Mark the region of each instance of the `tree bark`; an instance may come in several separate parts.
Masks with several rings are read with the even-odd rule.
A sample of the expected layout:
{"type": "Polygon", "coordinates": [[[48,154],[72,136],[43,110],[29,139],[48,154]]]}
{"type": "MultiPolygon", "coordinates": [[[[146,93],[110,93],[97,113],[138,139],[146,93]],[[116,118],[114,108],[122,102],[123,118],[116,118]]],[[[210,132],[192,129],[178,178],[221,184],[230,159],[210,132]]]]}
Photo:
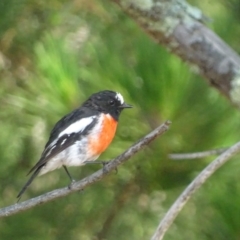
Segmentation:
{"type": "Polygon", "coordinates": [[[191,6],[184,0],[112,0],[121,7],[123,11],[127,13],[149,35],[158,43],[165,46],[168,50],[177,55],[183,60],[194,66],[202,76],[206,78],[209,84],[214,87],[223,94],[235,105],[240,107],[240,58],[237,53],[233,51],[230,47],[205,25],[206,18],[199,9],[191,6]]]}
{"type": "Polygon", "coordinates": [[[8,206],[0,209],[0,218],[7,217],[18,213],[34,207],[38,205],[52,201],[58,198],[63,197],[75,192],[82,190],[88,186],[89,186],[100,180],[105,176],[122,164],[128,160],[135,154],[159,136],[166,132],[169,129],[171,122],[167,121],[161,125],[142,138],[123,153],[114,159],[104,166],[104,168],[81,180],[71,184],[71,188],[67,187],[55,190],[42,195],[23,202],[8,206]]]}

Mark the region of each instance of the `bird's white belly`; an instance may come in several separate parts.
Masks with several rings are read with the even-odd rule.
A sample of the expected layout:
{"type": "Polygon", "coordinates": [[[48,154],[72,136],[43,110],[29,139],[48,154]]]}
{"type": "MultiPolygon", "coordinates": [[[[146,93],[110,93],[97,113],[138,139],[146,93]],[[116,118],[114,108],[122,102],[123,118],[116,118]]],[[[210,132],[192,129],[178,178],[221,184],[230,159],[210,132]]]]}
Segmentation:
{"type": "Polygon", "coordinates": [[[94,156],[88,151],[87,144],[87,139],[83,143],[83,140],[75,142],[75,144],[74,144],[58,154],[49,161],[46,164],[41,170],[39,174],[40,175],[42,175],[48,172],[52,171],[61,167],[64,165],[67,166],[79,166],[83,165],[87,161],[92,161],[96,160],[99,156],[94,156]]]}

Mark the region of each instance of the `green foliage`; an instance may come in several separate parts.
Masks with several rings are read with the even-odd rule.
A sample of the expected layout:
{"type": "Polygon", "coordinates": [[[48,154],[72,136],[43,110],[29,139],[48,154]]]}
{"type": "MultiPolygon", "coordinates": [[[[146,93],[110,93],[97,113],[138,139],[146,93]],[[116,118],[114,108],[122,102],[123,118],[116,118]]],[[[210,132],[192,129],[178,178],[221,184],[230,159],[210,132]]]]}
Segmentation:
{"type": "MultiPolygon", "coordinates": [[[[1,206],[9,205],[15,202],[15,197],[26,180],[25,174],[38,159],[54,123],[62,116],[75,108],[91,94],[104,89],[111,89],[121,92],[124,96],[126,101],[135,107],[122,113],[117,134],[114,141],[107,151],[102,155],[100,159],[112,159],[152,129],[167,119],[173,122],[171,129],[165,135],[118,169],[118,174],[112,174],[101,182],[81,192],[5,219],[0,223],[0,233],[1,239],[54,239],[148,239],[154,231],[160,219],[182,190],[211,159],[195,161],[170,161],[167,157],[167,153],[198,151],[231,145],[239,139],[240,115],[239,111],[230,106],[226,99],[208,85],[195,73],[194,67],[185,64],[148,38],[129,18],[121,13],[117,6],[93,1],[50,1],[46,6],[45,1],[10,1],[2,1],[0,11],[3,20],[0,24],[0,32],[3,37],[0,43],[0,67],[1,71],[0,94],[0,150],[2,162],[0,171],[2,183],[0,188],[2,193],[1,206]]],[[[239,200],[238,162],[236,161],[225,166],[207,182],[185,209],[167,235],[165,239],[221,239],[238,239],[239,235],[239,200]]],[[[212,26],[220,35],[238,50],[237,38],[235,33],[239,31],[238,16],[233,14],[233,8],[227,8],[224,4],[214,1],[215,6],[201,2],[200,7],[219,21],[213,21],[212,26]],[[230,23],[234,28],[228,28],[230,23]]],[[[22,198],[27,199],[56,188],[66,186],[69,182],[62,169],[36,179],[22,198]]],[[[100,166],[87,166],[70,170],[77,180],[94,172],[100,166]]]]}

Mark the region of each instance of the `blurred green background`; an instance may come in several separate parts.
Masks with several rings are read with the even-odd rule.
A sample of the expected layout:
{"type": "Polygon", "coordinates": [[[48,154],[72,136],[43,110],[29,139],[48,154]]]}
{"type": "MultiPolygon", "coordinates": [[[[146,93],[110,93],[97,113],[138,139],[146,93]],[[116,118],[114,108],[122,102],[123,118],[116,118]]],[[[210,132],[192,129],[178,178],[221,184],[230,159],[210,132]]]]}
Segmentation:
{"type": "MultiPolygon", "coordinates": [[[[240,111],[236,109],[222,96],[195,73],[193,69],[152,41],[134,22],[121,12],[117,5],[107,1],[81,0],[68,1],[64,0],[0,0],[0,144],[1,166],[0,170],[1,188],[0,207],[15,203],[17,194],[28,178],[24,176],[38,159],[48,138],[50,130],[58,119],[75,108],[91,94],[104,89],[111,89],[121,92],[127,102],[135,107],[122,113],[116,138],[100,159],[112,159],[136,141],[167,119],[172,121],[171,129],[163,136],[118,169],[118,174],[112,173],[102,181],[88,188],[82,193],[77,193],[4,219],[0,220],[0,239],[36,240],[69,239],[89,240],[94,239],[141,240],[150,238],[164,214],[181,192],[190,182],[214,157],[198,160],[172,161],[168,159],[167,154],[175,152],[191,152],[229,146],[239,140],[240,124],[240,111]]],[[[164,239],[219,240],[240,239],[240,198],[239,161],[237,156],[214,174],[187,205],[176,220],[164,239]]],[[[193,1],[192,4],[202,9],[205,14],[213,20],[208,25],[239,53],[240,21],[239,13],[240,2],[236,0],[228,1],[193,1]]],[[[54,189],[66,186],[69,182],[64,170],[60,169],[36,179],[22,197],[22,201],[54,189]]],[[[98,170],[100,166],[85,166],[69,169],[76,180],[80,179],[98,170]]]]}

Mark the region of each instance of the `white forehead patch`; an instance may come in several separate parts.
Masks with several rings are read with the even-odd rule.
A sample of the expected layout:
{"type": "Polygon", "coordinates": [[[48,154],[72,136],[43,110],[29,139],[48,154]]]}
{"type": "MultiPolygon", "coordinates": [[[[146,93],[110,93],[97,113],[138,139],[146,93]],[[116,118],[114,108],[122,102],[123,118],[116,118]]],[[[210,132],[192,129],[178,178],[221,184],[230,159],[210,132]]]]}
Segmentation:
{"type": "Polygon", "coordinates": [[[122,105],[124,102],[124,101],[123,97],[120,93],[116,93],[116,98],[122,105]]]}

